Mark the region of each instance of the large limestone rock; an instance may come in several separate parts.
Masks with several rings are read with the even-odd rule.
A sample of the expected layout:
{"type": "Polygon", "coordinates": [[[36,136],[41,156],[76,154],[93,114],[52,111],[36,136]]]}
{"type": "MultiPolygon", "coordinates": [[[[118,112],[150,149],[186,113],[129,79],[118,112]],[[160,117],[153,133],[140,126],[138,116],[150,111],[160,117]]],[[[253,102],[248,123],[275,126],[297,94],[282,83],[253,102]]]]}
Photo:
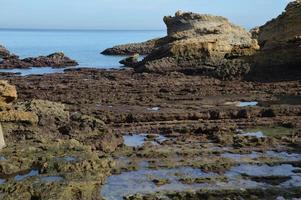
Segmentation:
{"type": "Polygon", "coordinates": [[[253,79],[270,80],[286,80],[295,79],[300,80],[301,74],[301,0],[299,0],[289,3],[284,12],[276,18],[268,22],[264,26],[259,27],[258,34],[258,41],[262,50],[257,54],[254,59],[254,67],[252,71],[251,75],[253,79]]]}
{"type": "Polygon", "coordinates": [[[239,78],[248,73],[249,67],[244,59],[249,56],[254,54],[259,48],[256,40],[251,38],[251,34],[244,29],[229,22],[226,18],[217,16],[205,15],[200,15],[195,13],[177,12],[174,17],[169,16],[164,18],[164,22],[167,24],[168,36],[172,42],[161,46],[152,51],[135,69],[139,72],[150,72],[165,73],[173,71],[179,71],[187,73],[203,74],[217,77],[223,79],[232,79],[239,78]]]}
{"type": "MultiPolygon", "coordinates": [[[[236,79],[240,78],[249,72],[249,64],[245,61],[247,57],[254,54],[259,48],[256,39],[252,38],[251,34],[244,29],[231,23],[224,17],[208,15],[204,15],[188,12],[178,12],[173,16],[164,17],[164,21],[167,27],[167,36],[158,40],[151,40],[153,45],[148,45],[148,54],[142,62],[139,62],[133,66],[136,72],[170,73],[168,72],[178,71],[190,74],[206,75],[213,76],[223,79],[236,79]]],[[[139,53],[139,48],[144,47],[150,42],[137,44],[121,45],[105,51],[109,52],[124,54],[124,52],[139,53]],[[138,52],[133,52],[135,50],[138,52]]]]}

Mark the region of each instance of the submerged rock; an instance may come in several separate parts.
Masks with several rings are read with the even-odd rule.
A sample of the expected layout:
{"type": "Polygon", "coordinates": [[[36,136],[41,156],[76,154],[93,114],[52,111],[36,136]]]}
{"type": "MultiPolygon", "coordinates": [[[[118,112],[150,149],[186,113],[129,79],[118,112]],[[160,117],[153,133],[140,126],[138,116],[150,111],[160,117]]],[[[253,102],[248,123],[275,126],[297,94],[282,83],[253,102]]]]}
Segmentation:
{"type": "Polygon", "coordinates": [[[301,70],[300,66],[301,62],[301,1],[297,0],[288,4],[284,12],[276,18],[268,22],[264,26],[259,27],[258,34],[258,40],[261,50],[254,58],[254,69],[252,69],[252,79],[259,79],[264,80],[277,79],[286,80],[291,79],[300,80],[301,74],[301,70]]]}

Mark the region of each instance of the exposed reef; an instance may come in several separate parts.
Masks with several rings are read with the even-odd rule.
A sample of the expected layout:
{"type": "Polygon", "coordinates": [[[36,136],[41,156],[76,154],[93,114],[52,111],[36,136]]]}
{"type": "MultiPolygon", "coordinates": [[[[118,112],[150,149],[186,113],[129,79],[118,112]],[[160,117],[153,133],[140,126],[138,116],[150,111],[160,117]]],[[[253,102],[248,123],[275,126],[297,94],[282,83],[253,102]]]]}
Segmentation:
{"type": "Polygon", "coordinates": [[[73,60],[66,56],[61,52],[54,53],[47,56],[32,57],[23,59],[20,59],[19,56],[10,53],[5,47],[1,46],[0,47],[0,69],[24,68],[37,67],[63,67],[72,66],[76,66],[79,64],[74,60],[73,60]]]}

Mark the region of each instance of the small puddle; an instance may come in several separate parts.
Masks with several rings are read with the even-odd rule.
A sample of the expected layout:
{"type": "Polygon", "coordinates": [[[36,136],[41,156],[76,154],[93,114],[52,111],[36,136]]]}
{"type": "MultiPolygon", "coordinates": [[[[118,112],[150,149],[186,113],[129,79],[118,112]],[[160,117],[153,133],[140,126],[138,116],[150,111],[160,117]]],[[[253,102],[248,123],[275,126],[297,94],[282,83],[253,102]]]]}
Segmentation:
{"type": "Polygon", "coordinates": [[[7,181],[4,179],[0,179],[0,185],[5,183],[7,181]]]}
{"type": "Polygon", "coordinates": [[[248,132],[239,134],[239,136],[249,136],[253,137],[260,138],[266,137],[262,131],[258,131],[256,132],[248,132]]]}
{"type": "Polygon", "coordinates": [[[123,136],[124,142],[125,145],[131,147],[138,147],[143,146],[145,142],[149,141],[153,143],[154,145],[158,145],[158,144],[167,140],[168,139],[164,136],[159,134],[155,134],[153,140],[149,140],[148,137],[150,135],[146,134],[135,134],[131,135],[127,135],[123,136]]]}
{"type": "Polygon", "coordinates": [[[148,112],[149,111],[157,112],[160,111],[160,107],[153,107],[151,108],[147,108],[148,112]]]}
{"type": "Polygon", "coordinates": [[[3,161],[7,159],[3,156],[0,156],[0,161],[3,161]]]}
{"type": "Polygon", "coordinates": [[[137,147],[142,146],[145,142],[146,138],[146,134],[135,134],[133,135],[127,135],[123,136],[124,142],[125,145],[131,147],[137,147]]]}
{"type": "Polygon", "coordinates": [[[253,151],[252,153],[248,154],[243,154],[227,153],[221,154],[222,157],[234,159],[234,160],[239,162],[240,161],[243,159],[247,158],[250,159],[255,159],[261,157],[269,157],[279,159],[286,161],[291,161],[289,162],[297,161],[301,161],[301,154],[293,153],[281,152],[269,151],[262,153],[253,151]]]}
{"type": "Polygon", "coordinates": [[[39,170],[31,170],[30,172],[24,175],[19,175],[15,176],[14,180],[15,179],[17,181],[21,181],[29,177],[38,176],[39,174],[39,170]]]}
{"type": "Polygon", "coordinates": [[[64,73],[64,70],[69,68],[61,68],[43,67],[31,67],[33,68],[19,69],[0,69],[0,72],[11,73],[22,76],[35,75],[41,75],[55,73],[64,73]]]}
{"type": "Polygon", "coordinates": [[[293,171],[301,168],[299,168],[295,167],[290,164],[284,164],[272,166],[266,165],[267,164],[261,165],[257,165],[244,164],[231,168],[229,172],[227,172],[227,175],[230,176],[235,177],[236,175],[240,175],[245,174],[249,176],[265,176],[263,177],[270,176],[291,176],[298,175],[293,171]]]}
{"type": "Polygon", "coordinates": [[[65,156],[63,159],[68,162],[76,162],[77,160],[77,158],[70,156],[65,156]]]}
{"type": "Polygon", "coordinates": [[[58,182],[64,180],[64,178],[60,176],[49,176],[47,177],[43,177],[42,176],[41,181],[50,182],[58,182]]]}
{"type": "Polygon", "coordinates": [[[238,103],[238,107],[249,107],[258,105],[258,102],[256,101],[252,101],[248,102],[240,102],[238,103]]]}

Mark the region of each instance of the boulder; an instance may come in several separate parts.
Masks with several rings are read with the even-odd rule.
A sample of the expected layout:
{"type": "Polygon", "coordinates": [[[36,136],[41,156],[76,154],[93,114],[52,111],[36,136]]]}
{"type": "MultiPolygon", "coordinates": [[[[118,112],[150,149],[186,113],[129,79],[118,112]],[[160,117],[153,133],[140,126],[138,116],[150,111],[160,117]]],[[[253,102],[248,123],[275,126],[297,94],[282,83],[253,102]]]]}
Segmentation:
{"type": "Polygon", "coordinates": [[[127,67],[131,67],[138,63],[139,58],[139,54],[135,54],[131,56],[121,60],[119,63],[122,64],[127,67]]]}
{"type": "Polygon", "coordinates": [[[259,27],[258,34],[258,42],[261,48],[260,52],[254,56],[254,66],[249,76],[253,79],[268,80],[300,80],[301,74],[301,4],[301,0],[297,0],[288,4],[284,12],[276,18],[259,27]]]}

